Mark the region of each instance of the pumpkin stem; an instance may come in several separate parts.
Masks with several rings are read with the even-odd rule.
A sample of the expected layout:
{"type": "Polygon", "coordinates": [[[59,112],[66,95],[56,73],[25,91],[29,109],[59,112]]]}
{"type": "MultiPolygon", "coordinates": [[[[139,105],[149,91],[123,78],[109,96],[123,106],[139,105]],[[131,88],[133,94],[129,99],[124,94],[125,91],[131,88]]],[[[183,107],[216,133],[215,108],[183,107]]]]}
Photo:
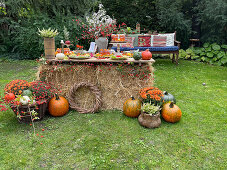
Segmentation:
{"type": "Polygon", "coordinates": [[[132,95],[131,98],[132,100],[136,100],[135,99],[132,95]]]}
{"type": "Polygon", "coordinates": [[[164,95],[168,95],[168,92],[166,91],[164,91],[164,95]]]}
{"type": "Polygon", "coordinates": [[[169,106],[171,108],[175,107],[174,106],[174,102],[172,100],[169,106]]]}
{"type": "Polygon", "coordinates": [[[55,94],[56,100],[59,100],[60,99],[58,94],[57,93],[55,94]]]}

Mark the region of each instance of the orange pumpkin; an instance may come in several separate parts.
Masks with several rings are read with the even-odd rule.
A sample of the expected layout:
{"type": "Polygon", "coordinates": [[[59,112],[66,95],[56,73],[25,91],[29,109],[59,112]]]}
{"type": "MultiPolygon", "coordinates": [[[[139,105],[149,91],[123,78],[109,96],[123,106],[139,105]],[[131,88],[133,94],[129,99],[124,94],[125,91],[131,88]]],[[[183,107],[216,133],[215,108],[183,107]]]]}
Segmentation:
{"type": "Polygon", "coordinates": [[[56,96],[51,99],[48,106],[49,113],[53,116],[62,116],[66,114],[69,110],[69,104],[67,100],[68,99],[63,98],[65,97],[59,96],[56,94],[56,96]]]}
{"type": "Polygon", "coordinates": [[[152,57],[152,53],[148,50],[150,49],[147,49],[141,53],[143,61],[144,60],[150,60],[152,57]]]}
{"type": "Polygon", "coordinates": [[[123,106],[123,112],[126,116],[131,117],[138,117],[141,112],[141,101],[139,99],[135,99],[134,97],[129,98],[131,99],[126,100],[123,106]]]}
{"type": "Polygon", "coordinates": [[[177,122],[181,119],[182,113],[179,107],[172,102],[171,102],[164,104],[162,110],[161,109],[161,114],[165,121],[173,123],[177,122]]]}

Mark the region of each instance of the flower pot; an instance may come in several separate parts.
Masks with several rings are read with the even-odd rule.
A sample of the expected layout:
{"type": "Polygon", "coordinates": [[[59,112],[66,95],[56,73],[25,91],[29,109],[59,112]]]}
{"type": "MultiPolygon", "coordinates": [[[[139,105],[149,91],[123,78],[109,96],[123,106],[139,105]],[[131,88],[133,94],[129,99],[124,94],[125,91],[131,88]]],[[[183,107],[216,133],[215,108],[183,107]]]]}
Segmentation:
{"type": "Polygon", "coordinates": [[[108,39],[105,37],[99,37],[99,38],[95,40],[95,44],[96,43],[98,48],[98,52],[100,52],[101,49],[107,49],[108,45],[108,39]]]}
{"type": "Polygon", "coordinates": [[[44,38],[44,43],[45,57],[48,61],[49,60],[55,59],[55,39],[53,38],[44,38]]]}
{"type": "Polygon", "coordinates": [[[148,128],[156,128],[160,126],[161,124],[160,113],[158,113],[154,115],[151,115],[143,112],[139,115],[138,120],[140,125],[148,128]]]}
{"type": "Polygon", "coordinates": [[[37,112],[38,114],[35,116],[39,118],[40,119],[34,119],[34,121],[37,121],[42,120],[42,119],[44,116],[47,110],[48,102],[43,102],[45,103],[39,104],[22,105],[16,106],[17,105],[12,105],[11,108],[14,112],[16,115],[17,116],[18,114],[18,112],[21,116],[21,118],[17,117],[17,118],[20,123],[28,123],[32,122],[32,120],[29,110],[31,111],[33,110],[37,112]],[[22,114],[25,112],[27,114],[22,114]]]}

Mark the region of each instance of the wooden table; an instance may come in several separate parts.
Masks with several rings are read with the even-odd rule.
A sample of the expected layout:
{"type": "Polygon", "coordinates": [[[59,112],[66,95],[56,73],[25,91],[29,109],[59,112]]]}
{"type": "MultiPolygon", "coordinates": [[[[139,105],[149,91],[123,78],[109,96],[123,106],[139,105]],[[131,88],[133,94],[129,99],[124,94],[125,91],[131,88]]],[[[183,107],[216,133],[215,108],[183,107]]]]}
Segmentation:
{"type": "Polygon", "coordinates": [[[143,63],[151,63],[151,64],[155,62],[155,60],[154,59],[146,60],[134,60],[133,58],[129,58],[126,60],[113,60],[109,58],[107,59],[98,59],[94,57],[87,59],[76,59],[62,60],[58,60],[56,59],[52,60],[48,60],[50,64],[56,64],[57,62],[73,64],[74,63],[138,63],[140,65],[143,63]]]}

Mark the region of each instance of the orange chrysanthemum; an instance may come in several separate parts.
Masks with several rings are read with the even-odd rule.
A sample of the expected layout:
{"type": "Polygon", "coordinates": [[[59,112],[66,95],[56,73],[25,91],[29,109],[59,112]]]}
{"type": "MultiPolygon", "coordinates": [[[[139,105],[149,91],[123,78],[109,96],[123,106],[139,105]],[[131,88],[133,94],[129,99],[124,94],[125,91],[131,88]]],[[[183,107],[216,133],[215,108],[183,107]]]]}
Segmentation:
{"type": "Polygon", "coordinates": [[[22,80],[16,79],[18,80],[14,80],[7,84],[4,89],[5,93],[15,93],[13,94],[18,95],[22,94],[22,93],[24,89],[28,89],[30,86],[30,85],[26,80],[22,80]]]}

